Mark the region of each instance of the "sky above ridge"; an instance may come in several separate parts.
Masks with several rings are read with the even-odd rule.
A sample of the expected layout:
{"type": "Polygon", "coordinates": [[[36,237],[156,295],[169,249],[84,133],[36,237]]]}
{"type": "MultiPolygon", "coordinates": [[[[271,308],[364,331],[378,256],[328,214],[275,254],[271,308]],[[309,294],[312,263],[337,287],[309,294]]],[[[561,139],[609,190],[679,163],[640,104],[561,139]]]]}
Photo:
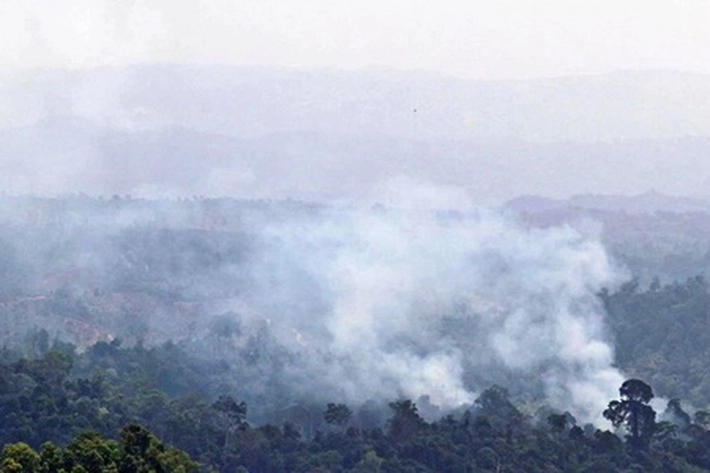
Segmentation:
{"type": "Polygon", "coordinates": [[[118,66],[137,63],[212,63],[317,68],[345,68],[383,67],[408,70],[421,69],[469,78],[500,79],[605,73],[619,70],[664,69],[710,73],[707,51],[710,47],[710,3],[706,0],[529,1],[491,0],[485,1],[359,0],[243,0],[239,1],[213,0],[187,1],[147,0],[67,0],[59,3],[46,0],[5,0],[0,3],[0,64],[10,68],[118,66]]]}

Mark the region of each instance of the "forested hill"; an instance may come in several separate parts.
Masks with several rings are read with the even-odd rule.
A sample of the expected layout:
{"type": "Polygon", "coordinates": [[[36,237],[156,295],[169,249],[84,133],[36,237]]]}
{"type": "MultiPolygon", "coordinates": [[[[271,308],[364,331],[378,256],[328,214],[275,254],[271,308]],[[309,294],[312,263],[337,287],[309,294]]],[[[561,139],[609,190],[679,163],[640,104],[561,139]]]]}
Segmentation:
{"type": "MultiPolygon", "coordinates": [[[[569,307],[582,311],[591,306],[591,319],[613,343],[614,362],[626,376],[648,383],[656,396],[644,430],[635,436],[617,413],[631,401],[646,404],[646,395],[610,393],[608,420],[617,421],[618,431],[596,411],[597,426],[585,425],[577,411],[566,413],[546,397],[544,378],[552,375],[557,358],[534,369],[511,369],[498,359],[482,364],[491,351],[480,349],[483,314],[502,317],[511,311],[504,303],[514,292],[501,299],[477,297],[448,306],[406,306],[414,321],[442,313],[435,342],[477,354],[462,365],[462,380],[475,396],[457,401],[458,409],[443,408],[434,397],[374,396],[349,402],[354,389],[325,383],[337,375],[326,362],[332,356],[312,340],[333,338],[316,316],[327,310],[330,293],[309,272],[320,254],[339,255],[345,244],[330,231],[351,209],[291,201],[248,201],[200,198],[154,201],[117,196],[102,199],[79,196],[58,199],[3,196],[0,200],[0,333],[0,443],[7,444],[1,468],[11,471],[26,458],[32,464],[23,471],[71,471],[80,464],[88,471],[146,471],[172,471],[159,462],[175,460],[188,471],[195,466],[174,447],[185,452],[206,471],[352,471],[710,471],[709,448],[710,372],[706,368],[710,299],[701,256],[710,247],[701,230],[707,217],[701,213],[615,213],[609,210],[579,213],[584,219],[546,220],[551,214],[523,214],[523,227],[510,227],[523,242],[566,243],[571,253],[604,257],[598,246],[580,237],[592,221],[610,252],[631,269],[628,282],[603,288],[569,307]],[[121,431],[130,424],[154,450],[133,454],[121,431]],[[285,229],[299,236],[314,230],[324,232],[317,248],[310,240],[291,239],[285,229]],[[152,464],[145,470],[121,470],[126,456],[152,464]],[[103,464],[92,469],[75,455],[80,450],[103,464]],[[557,240],[535,240],[548,226],[557,240]],[[296,262],[291,250],[295,246],[305,257],[296,262]],[[277,318],[278,311],[287,311],[291,318],[277,318]],[[645,269],[639,280],[634,268],[645,269]],[[92,429],[98,436],[81,435],[92,429]]],[[[403,348],[424,360],[429,346],[396,325],[384,327],[386,356],[403,348]]],[[[512,264],[532,265],[528,254],[497,253],[491,248],[476,262],[503,279],[513,273],[512,264]]],[[[437,211],[413,219],[418,227],[435,220],[434,229],[450,229],[462,221],[489,222],[473,210],[437,211]]],[[[383,220],[405,221],[405,212],[374,205],[365,211],[368,235],[375,235],[383,220]]],[[[534,297],[522,300],[535,304],[553,297],[533,292],[536,285],[546,283],[525,273],[510,289],[526,281],[534,297]]],[[[344,357],[346,368],[355,368],[353,357],[344,357]]],[[[358,258],[350,258],[345,267],[357,267],[358,258]]]]}
{"type": "MultiPolygon", "coordinates": [[[[0,197],[0,314],[5,322],[0,328],[0,343],[8,347],[22,347],[25,354],[34,355],[41,346],[59,340],[73,343],[82,351],[99,341],[121,340],[127,347],[139,342],[151,347],[171,340],[190,342],[195,352],[215,360],[246,356],[252,362],[239,372],[255,399],[263,399],[270,382],[280,391],[288,382],[289,368],[303,360],[307,333],[321,330],[306,323],[310,315],[324,310],[323,289],[310,278],[302,262],[284,267],[278,260],[291,264],[289,252],[268,253],[283,242],[284,235],[262,235],[275,223],[299,233],[312,221],[338,222],[348,209],[291,201],[249,201],[225,199],[143,200],[120,195],[102,199],[78,196],[63,198],[0,197]],[[269,314],[285,309],[305,321],[286,327],[269,320],[269,314]],[[268,267],[273,275],[259,274],[255,293],[254,268],[268,267]],[[46,332],[44,342],[31,334],[42,328],[46,332]],[[272,374],[271,379],[256,375],[263,370],[272,374]],[[286,280],[288,292],[278,288],[286,280]]],[[[528,210],[519,217],[533,226],[577,225],[583,231],[597,231],[617,263],[629,269],[625,276],[638,281],[606,294],[607,325],[615,345],[616,361],[625,371],[649,379],[662,396],[687,398],[700,408],[707,404],[702,365],[682,364],[682,360],[699,358],[707,345],[702,335],[707,303],[705,280],[695,277],[706,272],[710,250],[710,213],[631,213],[567,207],[559,211],[528,210]],[[638,337],[650,337],[644,344],[635,343],[638,337]]],[[[504,384],[516,395],[531,391],[516,385],[516,375],[482,378],[479,382],[504,384]]],[[[465,218],[463,213],[441,213],[444,222],[465,218]]],[[[323,241],[336,251],[341,243],[328,235],[323,241]]],[[[463,321],[451,316],[445,323],[457,325],[463,321]]],[[[372,208],[372,215],[382,215],[381,208],[372,208]]],[[[502,310],[488,301],[488,310],[502,310]]],[[[308,246],[297,250],[315,254],[308,246]]],[[[261,413],[259,406],[252,406],[252,413],[261,413]]]]}
{"type": "Polygon", "coordinates": [[[650,381],[663,396],[670,398],[681,398],[691,401],[694,405],[704,407],[710,402],[710,372],[705,361],[710,343],[710,299],[707,280],[702,275],[663,285],[656,279],[643,289],[636,280],[625,283],[616,294],[605,291],[600,295],[607,310],[609,325],[615,338],[616,360],[623,371],[650,381]]]}
{"type": "Polygon", "coordinates": [[[366,405],[354,410],[337,400],[326,405],[292,406],[275,411],[271,422],[257,427],[248,422],[248,405],[228,394],[212,397],[189,392],[191,387],[205,386],[216,379],[203,379],[212,370],[197,366],[181,347],[170,344],[150,349],[139,346],[131,348],[100,342],[81,355],[66,345],[55,344],[50,351],[36,359],[18,359],[5,349],[0,371],[0,444],[4,444],[0,461],[1,472],[184,472],[203,471],[272,473],[289,472],[489,472],[508,471],[531,472],[710,472],[710,412],[697,410],[692,417],[676,399],[658,414],[647,403],[654,397],[650,386],[639,380],[629,380],[621,386],[619,399],[612,399],[603,415],[619,427],[626,440],[611,431],[578,424],[573,415],[544,406],[531,413],[515,405],[505,388],[494,386],[482,392],[473,405],[433,421],[424,420],[417,404],[407,399],[393,400],[386,405],[366,405]],[[175,386],[175,380],[199,384],[175,386]]]}
{"type": "Polygon", "coordinates": [[[549,199],[536,196],[524,196],[507,203],[505,207],[532,226],[546,228],[562,225],[570,225],[583,231],[597,234],[615,260],[629,270],[628,278],[638,278],[647,284],[657,277],[662,281],[684,280],[689,277],[710,272],[710,241],[707,237],[710,232],[710,200],[703,198],[676,197],[655,192],[648,192],[644,194],[630,196],[612,195],[577,195],[567,199],[549,199]]]}

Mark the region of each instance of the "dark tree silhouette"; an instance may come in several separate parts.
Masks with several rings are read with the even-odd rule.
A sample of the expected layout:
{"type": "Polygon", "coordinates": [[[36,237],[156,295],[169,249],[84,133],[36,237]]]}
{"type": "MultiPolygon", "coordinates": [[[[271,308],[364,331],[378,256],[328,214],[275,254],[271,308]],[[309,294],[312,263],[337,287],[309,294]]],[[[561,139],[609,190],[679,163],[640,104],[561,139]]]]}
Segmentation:
{"type": "Polygon", "coordinates": [[[388,423],[388,434],[396,441],[403,441],[408,440],[426,424],[420,416],[415,403],[408,399],[406,400],[401,400],[389,403],[389,406],[393,414],[388,423]]]}
{"type": "Polygon", "coordinates": [[[623,383],[619,390],[621,400],[612,400],[603,414],[606,419],[610,420],[615,427],[624,426],[628,433],[629,444],[635,447],[647,447],[654,431],[656,414],[652,407],[648,404],[654,396],[651,387],[643,381],[636,379],[629,379],[623,383]]]}
{"type": "Polygon", "coordinates": [[[324,413],[324,419],[328,424],[333,425],[337,425],[343,428],[349,422],[352,416],[352,411],[344,404],[328,403],[326,409],[324,413]]]}

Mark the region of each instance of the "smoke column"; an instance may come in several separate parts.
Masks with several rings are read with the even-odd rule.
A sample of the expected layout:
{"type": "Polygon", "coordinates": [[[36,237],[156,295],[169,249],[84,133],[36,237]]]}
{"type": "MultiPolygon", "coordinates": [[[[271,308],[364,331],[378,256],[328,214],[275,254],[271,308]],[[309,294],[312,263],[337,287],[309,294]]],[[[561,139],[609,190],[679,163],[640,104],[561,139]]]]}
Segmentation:
{"type": "Polygon", "coordinates": [[[582,421],[596,421],[607,402],[614,397],[624,377],[613,367],[613,353],[606,341],[603,312],[596,294],[602,287],[615,284],[619,278],[601,243],[568,227],[544,230],[524,228],[509,217],[491,211],[454,212],[444,208],[460,208],[457,193],[424,191],[400,200],[406,193],[397,191],[385,206],[344,208],[322,212],[317,217],[268,225],[263,235],[263,247],[251,268],[251,304],[277,326],[286,327],[284,343],[293,343],[294,337],[304,353],[302,371],[292,374],[304,391],[314,389],[319,396],[356,402],[375,399],[429,395],[432,402],[446,408],[472,402],[492,381],[518,379],[540,389],[548,403],[557,408],[568,409],[582,421]],[[445,196],[443,201],[431,202],[430,195],[445,196]]]}

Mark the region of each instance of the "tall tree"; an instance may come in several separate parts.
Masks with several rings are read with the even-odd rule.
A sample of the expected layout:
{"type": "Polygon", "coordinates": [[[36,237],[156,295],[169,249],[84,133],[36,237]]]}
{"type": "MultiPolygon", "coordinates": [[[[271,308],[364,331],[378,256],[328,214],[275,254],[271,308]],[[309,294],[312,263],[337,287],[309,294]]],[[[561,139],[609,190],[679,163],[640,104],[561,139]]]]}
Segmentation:
{"type": "Polygon", "coordinates": [[[603,416],[612,422],[615,427],[624,426],[628,433],[629,444],[635,447],[643,447],[647,446],[654,431],[656,413],[649,404],[650,400],[654,397],[651,386],[638,379],[629,379],[623,383],[619,390],[621,400],[614,400],[610,402],[607,409],[603,412],[603,416]]]}
{"type": "Polygon", "coordinates": [[[419,414],[415,403],[408,399],[388,403],[393,413],[392,417],[388,421],[388,434],[397,442],[402,442],[410,440],[426,424],[419,414]]]}

